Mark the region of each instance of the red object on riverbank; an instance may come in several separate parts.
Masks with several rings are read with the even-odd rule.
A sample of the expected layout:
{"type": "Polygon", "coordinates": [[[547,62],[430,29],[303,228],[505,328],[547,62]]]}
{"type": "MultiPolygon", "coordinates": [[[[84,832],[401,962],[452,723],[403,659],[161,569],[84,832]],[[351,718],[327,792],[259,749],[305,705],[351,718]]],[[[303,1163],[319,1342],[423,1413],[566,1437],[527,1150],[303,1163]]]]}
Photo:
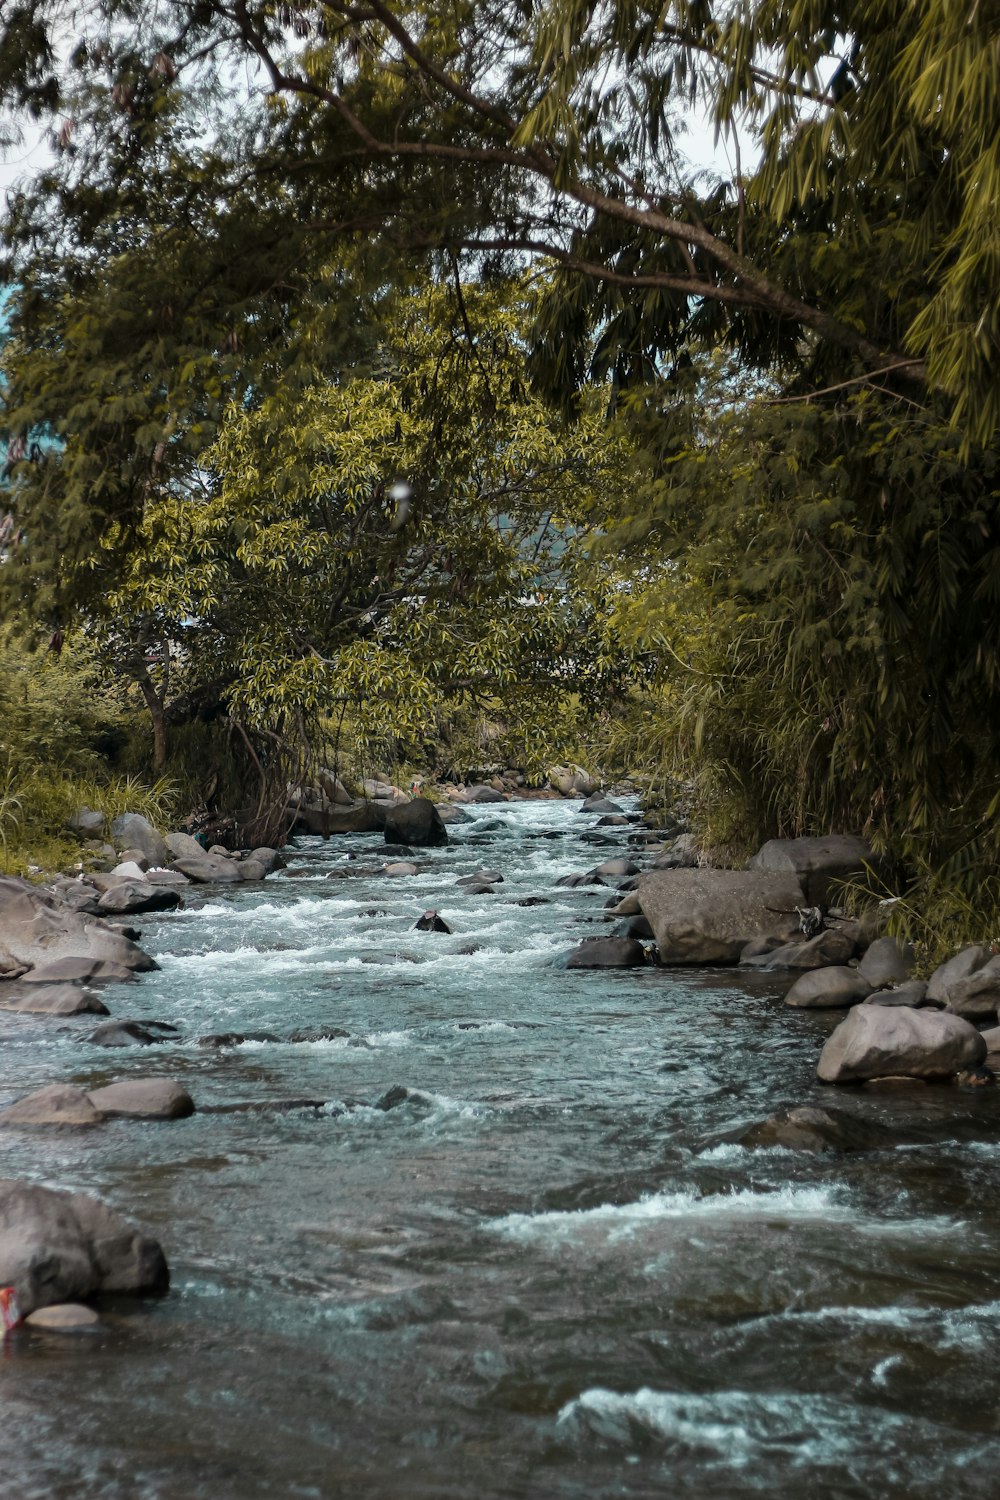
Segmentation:
{"type": "Polygon", "coordinates": [[[21,1322],[21,1316],[14,1288],[10,1287],[0,1288],[0,1327],[4,1335],[21,1322]]]}

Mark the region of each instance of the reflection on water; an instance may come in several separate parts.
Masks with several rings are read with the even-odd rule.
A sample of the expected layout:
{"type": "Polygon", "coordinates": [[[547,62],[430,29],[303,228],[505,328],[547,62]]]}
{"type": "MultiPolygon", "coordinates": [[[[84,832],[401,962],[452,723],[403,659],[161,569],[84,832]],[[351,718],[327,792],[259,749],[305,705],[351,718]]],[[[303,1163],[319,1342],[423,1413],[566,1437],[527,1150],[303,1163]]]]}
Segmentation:
{"type": "Polygon", "coordinates": [[[603,860],[611,849],[581,840],[591,821],[570,802],[492,807],[453,831],[450,847],[421,854],[416,878],[327,873],[375,863],[378,840],[304,841],[294,861],[307,875],[190,897],[181,914],[147,920],[144,939],[163,969],[108,993],[114,1015],[174,1022],[182,1034],[163,1046],[104,1052],[85,1043],[88,1023],[4,1015],[3,1100],[59,1078],[91,1085],[124,1074],[171,1073],[189,1086],[201,1112],[169,1126],[116,1121],[88,1134],[6,1132],[0,1171],[100,1193],[162,1237],[175,1281],[164,1302],[109,1309],[99,1329],[71,1338],[18,1335],[3,1348],[0,1382],[8,1438],[0,1494],[32,1500],[250,1500],[266,1496],[437,1497],[624,1496],[994,1497],[999,1456],[1000,1246],[996,1232],[998,1110],[994,1095],[942,1088],[837,1094],[838,1105],[878,1119],[896,1145],[849,1158],[741,1149],[734,1137],[774,1107],[830,1099],[814,1080],[815,1055],[836,1018],[786,1010],[773,975],[566,971],[552,963],[602,917],[607,888],[554,889],[555,879],[603,860]],[[487,863],[505,875],[493,896],[469,895],[454,881],[487,863]],[[414,919],[433,904],[454,934],[414,933],[414,919]]]}

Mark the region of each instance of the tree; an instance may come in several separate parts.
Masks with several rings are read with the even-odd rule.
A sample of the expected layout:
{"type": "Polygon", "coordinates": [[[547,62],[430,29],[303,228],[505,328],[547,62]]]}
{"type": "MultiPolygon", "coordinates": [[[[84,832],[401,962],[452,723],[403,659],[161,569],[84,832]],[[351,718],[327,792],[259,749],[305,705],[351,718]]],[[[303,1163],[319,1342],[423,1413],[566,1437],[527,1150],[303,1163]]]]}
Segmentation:
{"type": "MultiPolygon", "coordinates": [[[[954,423],[982,442],[998,425],[996,277],[999,209],[995,79],[998,39],[992,6],[903,0],[671,0],[665,7],[555,0],[539,7],[339,0],[276,5],[270,0],[177,0],[151,14],[119,0],[96,0],[82,13],[67,66],[58,64],[56,0],[25,0],[4,19],[2,88],[15,109],[65,116],[63,163],[40,192],[15,205],[9,224],[14,243],[31,243],[49,193],[81,224],[117,215],[113,186],[124,170],[144,169],[181,104],[198,113],[199,129],[173,147],[168,172],[195,170],[215,185],[214,204],[262,195],[319,235],[474,253],[542,255],[573,273],[550,306],[549,329],[564,335],[588,320],[583,302],[599,290],[599,318],[618,306],[613,338],[620,375],[632,374],[655,352],[725,328],[749,358],[804,347],[836,350],[852,376],[949,393],[954,423]],[[677,107],[703,97],[723,132],[754,132],[761,161],[715,191],[698,191],[678,156],[677,107]],[[840,241],[844,276],[816,286],[793,243],[804,230],[840,241]],[[870,274],[874,244],[877,263],[904,262],[913,285],[862,295],[848,263],[859,252],[870,274]]],[[[583,342],[562,337],[550,349],[548,377],[572,381],[583,342]]]]}

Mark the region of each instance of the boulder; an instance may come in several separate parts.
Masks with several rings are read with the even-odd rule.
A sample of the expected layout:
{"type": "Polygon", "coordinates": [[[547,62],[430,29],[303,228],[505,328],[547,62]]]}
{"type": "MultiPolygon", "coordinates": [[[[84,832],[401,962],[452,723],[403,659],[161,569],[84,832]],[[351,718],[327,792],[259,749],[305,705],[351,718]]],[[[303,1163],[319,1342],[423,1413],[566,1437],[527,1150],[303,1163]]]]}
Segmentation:
{"type": "Polygon", "coordinates": [[[636,916],[641,914],[638,892],[633,890],[616,901],[615,897],[609,898],[607,909],[612,916],[629,917],[636,916]]]}
{"type": "Polygon", "coordinates": [[[927,984],[918,980],[910,980],[891,988],[884,988],[871,993],[863,1003],[869,1005],[922,1007],[926,1002],[927,984]]]}
{"type": "Polygon", "coordinates": [[[504,882],[501,872],[491,870],[483,870],[458,878],[455,883],[459,888],[468,887],[490,886],[504,882]]]}
{"type": "Polygon", "coordinates": [[[203,855],[207,852],[204,846],[193,836],[184,832],[172,832],[165,835],[164,842],[171,856],[175,859],[192,857],[196,858],[203,855]]]}
{"type": "Polygon", "coordinates": [[[14,1179],[0,1179],[0,1285],[13,1286],[24,1317],[44,1306],[107,1293],[163,1293],[169,1285],[169,1274],[161,1246],[99,1200],[87,1196],[54,1191],[14,1179]]]}
{"type": "Polygon", "coordinates": [[[797,876],[807,899],[803,904],[828,904],[832,885],[836,881],[863,874],[866,865],[874,864],[875,855],[867,841],[860,837],[848,835],[830,835],[823,837],[808,837],[792,839],[776,839],[768,841],[750,861],[749,869],[797,876]]]}
{"type": "Polygon", "coordinates": [[[324,807],[313,804],[303,804],[297,809],[296,825],[312,835],[326,836],[350,833],[379,832],[385,824],[386,805],[371,801],[356,803],[353,807],[324,807]]]}
{"type": "Polygon", "coordinates": [[[451,935],[453,930],[436,910],[432,909],[423,913],[414,925],[414,931],[442,933],[451,935]]]}
{"type": "Polygon", "coordinates": [[[239,883],[244,877],[240,863],[224,855],[211,854],[200,850],[198,856],[183,856],[174,860],[174,868],[196,883],[219,884],[239,883]]]}
{"type": "Polygon", "coordinates": [[[50,986],[55,984],[96,982],[107,983],[131,981],[134,977],[133,970],[121,964],[87,957],[66,957],[39,966],[27,972],[21,982],[26,985],[50,986]]]}
{"type": "Polygon", "coordinates": [[[194,1113],[195,1106],[188,1092],[174,1080],[157,1077],[142,1077],[118,1081],[105,1087],[90,1091],[89,1097],[94,1107],[106,1115],[145,1119],[171,1119],[184,1118],[194,1113]]]}
{"type": "Polygon", "coordinates": [[[70,1085],[54,1084],[27,1095],[0,1113],[0,1124],[15,1126],[61,1126],[74,1127],[89,1126],[101,1123],[105,1117],[92,1103],[85,1090],[70,1085]]]}
{"type": "Polygon", "coordinates": [[[24,880],[0,875],[0,971],[20,966],[37,969],[68,958],[110,962],[130,971],[148,971],[158,968],[155,962],[132,942],[95,919],[67,910],[50,894],[24,880]]]}
{"type": "Polygon", "coordinates": [[[446,825],[453,825],[461,823],[469,823],[475,820],[453,801],[437,805],[438,818],[446,825]]]}
{"type": "Polygon", "coordinates": [[[569,954],[566,963],[567,969],[585,969],[626,968],[644,965],[647,961],[646,952],[642,944],[633,938],[612,936],[586,940],[569,954]]]}
{"type": "Polygon", "coordinates": [[[102,884],[102,889],[106,890],[114,883],[124,881],[142,881],[150,865],[141,855],[138,859],[132,859],[124,860],[111,870],[102,884]]]}
{"type": "Polygon", "coordinates": [[[647,873],[639,878],[638,892],[641,909],[650,922],[658,944],[661,964],[735,964],[749,941],[761,937],[774,937],[786,942],[794,937],[799,927],[794,909],[805,901],[796,877],[752,871],[727,871],[703,869],[680,869],[647,873]]]}
{"type": "Polygon", "coordinates": [[[779,1111],[751,1127],[741,1138],[741,1144],[750,1147],[782,1147],[786,1149],[820,1152],[827,1151],[850,1151],[876,1149],[891,1144],[891,1138],[877,1127],[858,1120],[841,1110],[804,1106],[779,1111]]]}
{"type": "Polygon", "coordinates": [[[426,798],[419,797],[395,807],[386,814],[384,834],[386,843],[398,843],[418,847],[434,847],[448,844],[447,830],[439,815],[435,804],[426,798]]]}
{"type": "Polygon", "coordinates": [[[158,886],[167,886],[177,888],[186,886],[190,883],[187,877],[180,871],[176,869],[163,869],[153,868],[146,872],[144,879],[147,884],[158,886]]]}
{"type": "Polygon", "coordinates": [[[104,1015],[109,1013],[107,1007],[95,996],[77,984],[66,983],[62,984],[41,984],[28,987],[18,984],[0,986],[0,1009],[17,1012],[66,1016],[86,1013],[104,1015]]]}
{"type": "Polygon", "coordinates": [[[94,916],[100,916],[99,898],[100,893],[95,884],[82,880],[59,883],[53,887],[53,895],[59,904],[72,912],[94,916]]]}
{"type": "Polygon", "coordinates": [[[124,1019],[113,1021],[98,1027],[83,1039],[90,1044],[106,1048],[115,1048],[138,1045],[143,1046],[165,1042],[178,1034],[178,1028],[167,1023],[124,1019]]]}
{"type": "Polygon", "coordinates": [[[780,945],[767,952],[748,957],[741,954],[740,962],[765,970],[792,969],[807,970],[846,964],[855,955],[856,945],[852,937],[835,929],[826,929],[810,939],[780,945]]]}
{"type": "Polygon", "coordinates": [[[600,876],[592,872],[584,872],[572,873],[555,880],[555,886],[559,888],[566,888],[570,889],[588,886],[605,886],[607,882],[600,876]]]}
{"type": "Polygon", "coordinates": [[[823,1082],[846,1083],[884,1077],[946,1078],[964,1069],[977,1067],[985,1058],[987,1046],[979,1032],[963,1018],[933,1010],[859,1005],[841,1022],[824,1045],[816,1073],[823,1082]]]}
{"type": "Polygon", "coordinates": [[[418,875],[418,867],[414,862],[398,861],[385,864],[381,873],[391,877],[412,876],[418,875]]]}
{"type": "Polygon", "coordinates": [[[593,875],[610,878],[623,878],[637,875],[640,870],[640,866],[628,858],[619,857],[606,861],[589,871],[593,875]]]}
{"type": "Polygon", "coordinates": [[[553,766],[548,769],[547,776],[550,784],[566,797],[575,796],[588,797],[597,790],[597,783],[594,777],[580,766],[574,764],[567,766],[553,766]]]}
{"type": "Polygon", "coordinates": [[[892,936],[875,939],[866,950],[859,964],[859,971],[874,991],[901,983],[908,978],[913,964],[913,949],[892,936]]]}
{"type": "Polygon", "coordinates": [[[247,864],[252,863],[263,867],[266,875],[286,867],[286,862],[279,850],[268,846],[262,846],[253,849],[247,854],[243,863],[247,864]]]}
{"type": "Polygon", "coordinates": [[[278,1035],[265,1031],[235,1032],[230,1032],[206,1034],[197,1039],[197,1045],[222,1049],[236,1047],[248,1042],[255,1043],[278,1043],[282,1040],[278,1035]]]}
{"type": "Polygon", "coordinates": [[[949,1002],[951,985],[983,969],[993,957],[991,950],[985,946],[978,945],[967,947],[939,966],[929,978],[927,990],[928,1003],[944,1006],[949,1002]]]}
{"type": "Polygon", "coordinates": [[[161,836],[145,816],[140,814],[126,813],[116,818],[111,825],[111,840],[117,850],[138,850],[154,866],[166,866],[169,862],[169,849],[161,836]]]}
{"type": "Polygon", "coordinates": [[[98,902],[101,913],[109,915],[136,914],[174,909],[181,904],[180,892],[170,885],[154,885],[141,880],[128,879],[120,882],[103,893],[98,902]]]}
{"type": "Polygon", "coordinates": [[[98,839],[103,833],[106,819],[103,813],[93,810],[86,806],[82,806],[74,812],[68,820],[67,825],[69,829],[86,839],[98,839]]]}
{"type": "Polygon", "coordinates": [[[947,1011],[973,1021],[995,1020],[1000,1006],[1000,957],[993,958],[982,968],[970,974],[965,978],[952,981],[948,986],[948,996],[947,1011]]]}
{"type": "Polygon", "coordinates": [[[840,1008],[854,1006],[869,995],[871,987],[855,969],[844,966],[832,966],[805,972],[792,986],[785,997],[785,1003],[796,1008],[840,1008]]]}
{"type": "Polygon", "coordinates": [[[332,771],[322,768],[317,774],[317,782],[320,790],[327,799],[335,805],[349,807],[353,805],[354,799],[340,778],[332,771]]]}
{"type": "Polygon", "coordinates": [[[94,1326],[100,1321],[98,1314],[91,1307],[78,1303],[61,1303],[38,1309],[23,1319],[28,1326],[49,1331],[66,1332],[94,1326]]]}
{"type": "Polygon", "coordinates": [[[595,792],[582,801],[580,812],[598,812],[604,815],[619,815],[623,813],[622,807],[600,792],[595,792]]]}
{"type": "Polygon", "coordinates": [[[470,804],[476,804],[502,802],[506,800],[506,796],[503,792],[485,784],[479,784],[463,788],[456,794],[454,800],[470,804]]]}
{"type": "Polygon", "coordinates": [[[624,815],[615,814],[613,815],[606,815],[599,817],[595,827],[598,829],[605,827],[616,827],[631,826],[631,819],[624,815]]]}
{"type": "Polygon", "coordinates": [[[654,934],[647,918],[641,915],[635,915],[624,919],[612,928],[611,936],[630,938],[641,941],[654,941],[654,934]]]}
{"type": "Polygon", "coordinates": [[[651,868],[655,870],[663,870],[697,868],[699,861],[699,851],[694,835],[684,833],[675,838],[670,845],[653,860],[651,868]]]}

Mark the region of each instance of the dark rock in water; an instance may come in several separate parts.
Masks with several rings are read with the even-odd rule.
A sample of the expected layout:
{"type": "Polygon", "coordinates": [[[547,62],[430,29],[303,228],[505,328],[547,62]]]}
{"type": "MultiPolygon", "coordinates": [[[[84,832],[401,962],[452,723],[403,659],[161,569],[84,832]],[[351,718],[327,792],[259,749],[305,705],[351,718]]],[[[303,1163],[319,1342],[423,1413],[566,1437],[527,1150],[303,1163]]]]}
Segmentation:
{"type": "Polygon", "coordinates": [[[414,851],[411,846],[404,844],[391,844],[387,842],[384,848],[380,852],[388,858],[399,859],[410,859],[414,851]]]}
{"type": "Polygon", "coordinates": [[[536,896],[528,896],[530,897],[521,898],[507,902],[506,904],[511,904],[520,907],[535,907],[547,904],[551,904],[551,898],[536,896]]]}
{"type": "Polygon", "coordinates": [[[996,1085],[996,1075],[989,1066],[979,1066],[962,1071],[956,1075],[956,1082],[960,1087],[969,1088],[975,1088],[992,1087],[996,1085]]]}
{"type": "Polygon", "coordinates": [[[388,915],[387,909],[374,907],[363,909],[359,912],[359,915],[369,917],[383,917],[388,915]]]}
{"type": "Polygon", "coordinates": [[[506,800],[505,794],[494,787],[483,784],[478,784],[471,787],[464,788],[459,795],[459,800],[468,804],[476,804],[502,802],[506,800]]]}
{"type": "Polygon", "coordinates": [[[178,1032],[177,1028],[166,1023],[148,1022],[127,1019],[113,1021],[95,1029],[84,1040],[93,1045],[111,1048],[139,1045],[144,1046],[165,1042],[178,1032]]]}
{"type": "Polygon", "coordinates": [[[570,969],[593,968],[620,968],[640,966],[646,964],[646,953],[641,943],[630,938],[618,937],[609,937],[586,940],[568,956],[566,967],[570,969]]]}
{"type": "Polygon", "coordinates": [[[466,813],[461,807],[453,803],[438,804],[438,815],[446,826],[464,823],[470,823],[474,821],[470,814],[466,813]]]}
{"type": "Polygon", "coordinates": [[[608,883],[599,876],[589,872],[571,873],[556,880],[554,885],[558,888],[574,888],[588,886],[604,886],[608,883]]]}
{"type": "Polygon", "coordinates": [[[503,883],[503,876],[499,871],[487,870],[482,870],[459,878],[455,884],[460,887],[482,884],[492,884],[503,883]]]}
{"type": "Polygon", "coordinates": [[[750,1147],[783,1147],[789,1149],[812,1151],[853,1151],[879,1149],[893,1144],[892,1138],[878,1127],[858,1120],[841,1110],[806,1106],[779,1111],[749,1129],[741,1138],[741,1144],[750,1147]]]}
{"type": "Polygon", "coordinates": [[[199,1046],[211,1047],[220,1049],[235,1047],[247,1042],[266,1043],[277,1043],[281,1040],[277,1035],[264,1031],[232,1032],[214,1033],[201,1036],[196,1040],[199,1046]]]}
{"type": "Polygon", "coordinates": [[[433,847],[448,844],[447,829],[441,819],[433,802],[426,798],[419,797],[387,810],[384,828],[386,842],[421,847],[433,847]]]}
{"type": "Polygon", "coordinates": [[[413,930],[417,931],[442,933],[450,935],[453,931],[436,910],[432,909],[424,912],[414,925],[413,930]]]}
{"type": "Polygon", "coordinates": [[[493,882],[483,881],[476,881],[464,885],[465,891],[471,895],[475,895],[496,894],[496,886],[493,882]]]}
{"type": "Polygon", "coordinates": [[[629,938],[639,941],[645,940],[650,941],[654,940],[654,934],[651,926],[647,918],[641,915],[637,915],[624,919],[612,929],[611,936],[629,938]]]}
{"type": "Polygon", "coordinates": [[[507,830],[509,826],[504,820],[498,819],[488,819],[484,820],[476,820],[476,831],[481,834],[507,830]]]}
{"type": "Polygon", "coordinates": [[[613,827],[628,826],[631,821],[627,816],[619,814],[613,814],[600,817],[595,826],[598,829],[605,827],[613,827]]]}
{"type": "Polygon", "coordinates": [[[374,801],[361,802],[350,808],[340,807],[301,806],[297,813],[297,825],[310,834],[322,836],[352,833],[377,832],[383,828],[387,809],[374,801]]]}
{"type": "Polygon", "coordinates": [[[603,818],[612,816],[617,817],[623,816],[623,810],[620,806],[609,799],[595,793],[583,803],[579,809],[580,813],[597,814],[603,818]]]}
{"type": "Polygon", "coordinates": [[[40,1307],[106,1293],[163,1293],[169,1285],[169,1273],[161,1247],[101,1201],[85,1195],[54,1191],[18,1180],[0,1179],[0,1284],[14,1287],[23,1316],[40,1307]]]}
{"type": "Polygon", "coordinates": [[[796,877],[759,872],[700,869],[675,869],[644,874],[639,881],[640,904],[655,933],[663,964],[694,964],[735,963],[749,942],[757,938],[773,936],[789,942],[799,933],[795,909],[805,901],[796,877]]]}
{"type": "Polygon", "coordinates": [[[350,1032],[342,1028],[334,1027],[327,1028],[306,1028],[293,1031],[289,1036],[288,1040],[292,1043],[315,1043],[336,1040],[342,1040],[350,1037],[350,1032]]]}
{"type": "Polygon", "coordinates": [[[200,1113],[207,1114],[283,1114],[303,1110],[317,1111],[321,1110],[332,1115],[346,1113],[346,1108],[337,1101],[329,1101],[307,1098],[291,1098],[287,1099],[242,1101],[205,1106],[200,1113]]]}
{"type": "Polygon", "coordinates": [[[377,1100],[373,1107],[383,1112],[387,1112],[405,1103],[410,1096],[410,1091],[405,1087],[397,1085],[392,1087],[377,1100]]]}

